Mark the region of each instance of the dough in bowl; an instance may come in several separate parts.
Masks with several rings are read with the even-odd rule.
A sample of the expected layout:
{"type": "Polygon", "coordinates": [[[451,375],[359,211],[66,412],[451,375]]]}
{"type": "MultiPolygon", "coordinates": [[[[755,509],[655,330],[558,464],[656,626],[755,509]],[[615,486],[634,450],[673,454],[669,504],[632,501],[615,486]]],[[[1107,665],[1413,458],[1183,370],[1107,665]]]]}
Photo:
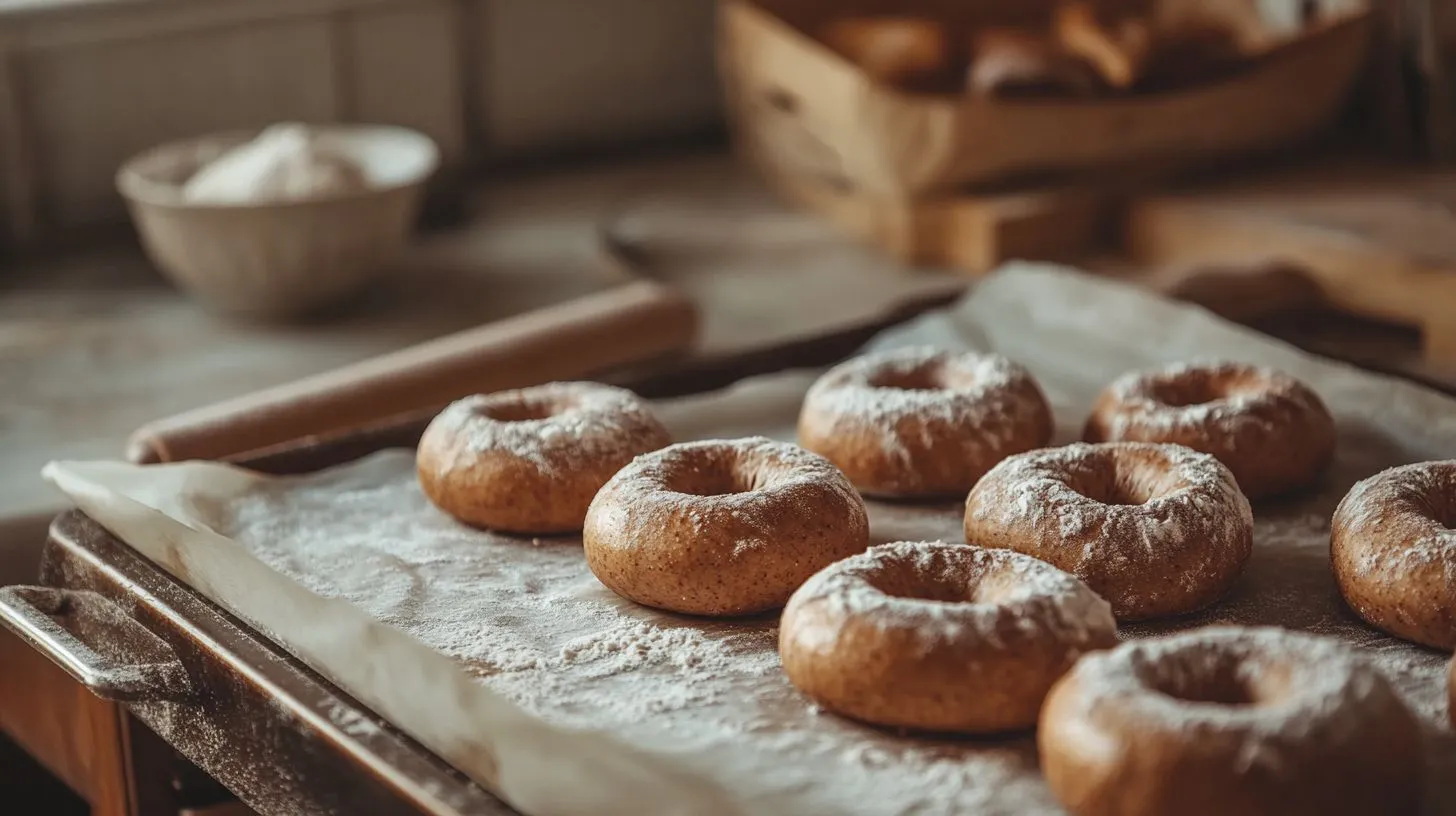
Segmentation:
{"type": "Polygon", "coordinates": [[[204,165],[187,180],[183,187],[183,195],[190,203],[232,205],[262,204],[347,195],[367,190],[370,185],[365,169],[341,147],[322,135],[301,124],[280,124],[268,128],[253,140],[230,150],[204,165]]]}

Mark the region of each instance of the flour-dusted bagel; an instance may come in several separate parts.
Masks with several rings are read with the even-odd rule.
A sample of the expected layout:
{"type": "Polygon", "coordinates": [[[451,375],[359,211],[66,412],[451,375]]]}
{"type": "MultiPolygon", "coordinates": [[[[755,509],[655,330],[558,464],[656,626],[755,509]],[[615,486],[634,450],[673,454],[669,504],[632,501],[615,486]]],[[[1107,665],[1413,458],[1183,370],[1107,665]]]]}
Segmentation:
{"type": "Polygon", "coordinates": [[[1424,768],[1421,727],[1385,678],[1338,641],[1271,628],[1213,627],[1158,639],[1127,642],[1114,650],[1085,655],[1053,688],[1040,715],[1038,739],[1042,770],[1052,791],[1074,816],[1356,816],[1412,814],[1419,805],[1424,768]]]}
{"type": "Polygon", "coordinates": [[[638,458],[614,476],[590,503],[583,532],[586,562],[599,580],[619,595],[645,605],[688,614],[728,616],[762,612],[782,606],[803,581],[828,564],[864,550],[868,545],[868,521],[864,502],[830,461],[794,445],[756,437],[681,443],[638,458]]]}
{"type": "Polygon", "coordinates": [[[1444,650],[1456,649],[1456,534],[1450,525],[1456,524],[1456,460],[1426,462],[1392,468],[1355,484],[1336,509],[1331,526],[1331,558],[1336,580],[1344,599],[1361,618],[1394,636],[1444,650]]]}
{"type": "Polygon", "coordinates": [[[789,681],[825,708],[864,721],[888,726],[951,732],[989,733],[1032,727],[1048,689],[1082,653],[1116,645],[1116,624],[1108,605],[1080,581],[1042,561],[1016,553],[936,541],[887,543],[826,567],[795,592],[781,617],[779,651],[789,681]]]}
{"type": "Polygon", "coordinates": [[[1336,438],[1335,422],[1317,394],[1302,382],[1272,369],[1239,363],[1221,362],[1204,364],[1179,364],[1147,372],[1132,372],[1112,382],[1099,397],[1085,428],[1086,442],[1130,441],[1178,444],[1215,456],[1233,473],[1243,494],[1254,499],[1290,492],[1312,484],[1332,459],[1336,438]]]}
{"type": "Polygon", "coordinates": [[[435,505],[466,524],[517,533],[559,533],[580,530],[590,501],[607,480],[636,456],[669,444],[669,435],[644,401],[625,389],[593,383],[554,383],[535,387],[468,397],[450,405],[429,424],[418,445],[417,468],[422,489],[435,505]]]}
{"type": "Polygon", "coordinates": [[[1228,470],[1212,457],[1180,446],[1143,443],[1078,444],[1039,450],[1009,458],[988,473],[968,495],[964,527],[968,543],[1010,549],[1040,558],[1079,577],[1109,602],[1120,620],[1137,620],[1188,613],[1213,603],[1231,587],[1252,552],[1252,511],[1228,470]]]}
{"type": "Polygon", "coordinates": [[[875,496],[898,497],[963,496],[984,473],[1007,456],[1046,445],[1053,431],[1052,414],[1038,385],[1023,367],[1000,355],[952,352],[923,347],[911,347],[866,355],[843,363],[823,375],[808,391],[797,426],[801,444],[833,461],[862,493],[875,496]]]}

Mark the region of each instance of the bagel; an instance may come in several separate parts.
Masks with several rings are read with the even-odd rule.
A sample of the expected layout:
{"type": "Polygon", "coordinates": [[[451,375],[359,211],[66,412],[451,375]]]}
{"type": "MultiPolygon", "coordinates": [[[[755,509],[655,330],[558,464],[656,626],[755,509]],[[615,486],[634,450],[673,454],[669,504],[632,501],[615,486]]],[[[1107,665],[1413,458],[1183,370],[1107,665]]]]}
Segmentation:
{"type": "Polygon", "coordinates": [[[1079,444],[1040,450],[1009,458],[986,475],[967,497],[964,527],[967,541],[978,545],[1016,550],[1040,558],[1079,577],[1110,603],[1119,620],[1140,620],[1194,612],[1221,598],[1240,574],[1252,552],[1253,512],[1228,470],[1212,457],[1180,446],[1145,443],[1079,444]]]}
{"type": "Polygon", "coordinates": [[[424,493],[440,509],[466,524],[507,532],[530,534],[564,533],[580,530],[590,501],[609,478],[639,454],[660,448],[670,441],[669,434],[644,401],[625,389],[593,383],[563,382],[469,397],[456,401],[433,419],[422,435],[417,452],[417,474],[424,493]]]}
{"type": "Polygon", "coordinates": [[[1295,491],[1313,484],[1332,459],[1337,439],[1334,420],[1316,392],[1297,380],[1273,369],[1238,363],[1180,364],[1151,371],[1130,373],[1114,381],[1098,397],[1083,435],[1088,442],[1130,441],[1178,444],[1217,457],[1234,475],[1242,492],[1253,500],[1295,491]]]}
{"type": "Polygon", "coordinates": [[[981,476],[1007,456],[1046,445],[1053,432],[1052,414],[1038,385],[1024,368],[1000,355],[950,352],[912,346],[863,356],[836,366],[819,378],[807,392],[797,427],[802,445],[834,462],[863,494],[884,497],[963,497],[981,476]]]}
{"type": "Polygon", "coordinates": [[[1041,561],[1013,552],[937,542],[900,542],[881,545],[825,568],[802,586],[789,601],[780,622],[779,651],[785,673],[795,686],[828,710],[878,725],[936,731],[987,733],[1032,727],[1050,685],[1084,652],[1116,645],[1116,625],[1108,605],[1077,579],[1041,561]]]}
{"type": "Polygon", "coordinates": [[[588,566],[601,583],[623,597],[648,606],[695,615],[722,616],[744,615],[779,608],[808,577],[832,562],[863,551],[868,545],[868,521],[864,502],[830,461],[791,444],[758,438],[681,443],[638,458],[614,476],[593,499],[587,514],[582,537],[588,566]]]}
{"type": "Polygon", "coordinates": [[[1413,813],[1419,804],[1424,769],[1421,727],[1385,678],[1338,641],[1271,628],[1213,627],[1158,639],[1136,641],[1083,657],[1053,688],[1040,715],[1038,742],[1042,768],[1050,789],[1074,816],[1225,816],[1345,816],[1413,813]]]}

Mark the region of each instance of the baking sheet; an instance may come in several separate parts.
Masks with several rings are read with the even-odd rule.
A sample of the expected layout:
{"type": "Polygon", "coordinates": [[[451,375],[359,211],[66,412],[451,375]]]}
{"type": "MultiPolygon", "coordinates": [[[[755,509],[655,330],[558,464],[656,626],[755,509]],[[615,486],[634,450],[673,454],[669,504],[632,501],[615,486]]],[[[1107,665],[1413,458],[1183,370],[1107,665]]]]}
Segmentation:
{"type": "MultiPolygon", "coordinates": [[[[1061,812],[1039,777],[1031,736],[973,740],[921,739],[885,733],[819,712],[784,681],[774,651],[774,619],[717,622],[660,613],[623,602],[592,579],[574,538],[508,539],[462,528],[432,509],[415,485],[409,451],[388,451],[306,478],[265,478],[214,463],[137,467],[115,463],[56,463],[47,475],[89,514],[178,577],[238,615],[515,806],[531,814],[642,813],[937,813],[1036,814],[1061,812]]],[[[1192,619],[1123,628],[1132,637],[1214,623],[1279,625],[1338,637],[1367,650],[1429,726],[1429,813],[1456,813],[1456,741],[1445,724],[1444,655],[1387,638],[1358,623],[1340,604],[1328,567],[1329,517],[1352,482],[1393,464],[1456,456],[1456,402],[1416,386],[1314,358],[1203,313],[1125,286],[1045,265],[1013,265],[987,280],[960,304],[877,337],[877,348],[916,343],[1000,351],[1028,365],[1043,385],[1059,419],[1058,441],[1074,439],[1096,391],[1120,372],[1161,362],[1217,356],[1274,365],[1312,383],[1336,412],[1341,436],[1336,462],[1315,495],[1256,507],[1255,554],[1229,598],[1192,619]]],[[[791,440],[799,402],[816,372],[791,372],[752,380],[724,392],[659,404],[661,412],[678,439],[762,434],[791,440]]],[[[874,504],[870,508],[872,540],[960,538],[960,508],[874,504]]]]}

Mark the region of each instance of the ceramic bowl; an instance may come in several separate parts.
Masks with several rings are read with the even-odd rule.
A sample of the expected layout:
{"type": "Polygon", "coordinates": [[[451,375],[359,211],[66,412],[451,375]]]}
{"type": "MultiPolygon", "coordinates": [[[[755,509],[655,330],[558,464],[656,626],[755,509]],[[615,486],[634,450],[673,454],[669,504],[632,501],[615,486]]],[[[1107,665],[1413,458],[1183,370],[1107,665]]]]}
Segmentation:
{"type": "Polygon", "coordinates": [[[155,147],[123,163],[116,180],[150,259],[170,279],[213,311],[259,318],[291,318],[313,312],[351,296],[386,272],[408,241],[421,204],[426,181],[439,165],[439,149],[429,137],[404,127],[370,125],[338,125],[313,128],[361,167],[370,183],[367,189],[265,203],[199,203],[184,196],[183,185],[198,169],[230,149],[251,140],[257,132],[237,132],[208,135],[155,147]]]}

